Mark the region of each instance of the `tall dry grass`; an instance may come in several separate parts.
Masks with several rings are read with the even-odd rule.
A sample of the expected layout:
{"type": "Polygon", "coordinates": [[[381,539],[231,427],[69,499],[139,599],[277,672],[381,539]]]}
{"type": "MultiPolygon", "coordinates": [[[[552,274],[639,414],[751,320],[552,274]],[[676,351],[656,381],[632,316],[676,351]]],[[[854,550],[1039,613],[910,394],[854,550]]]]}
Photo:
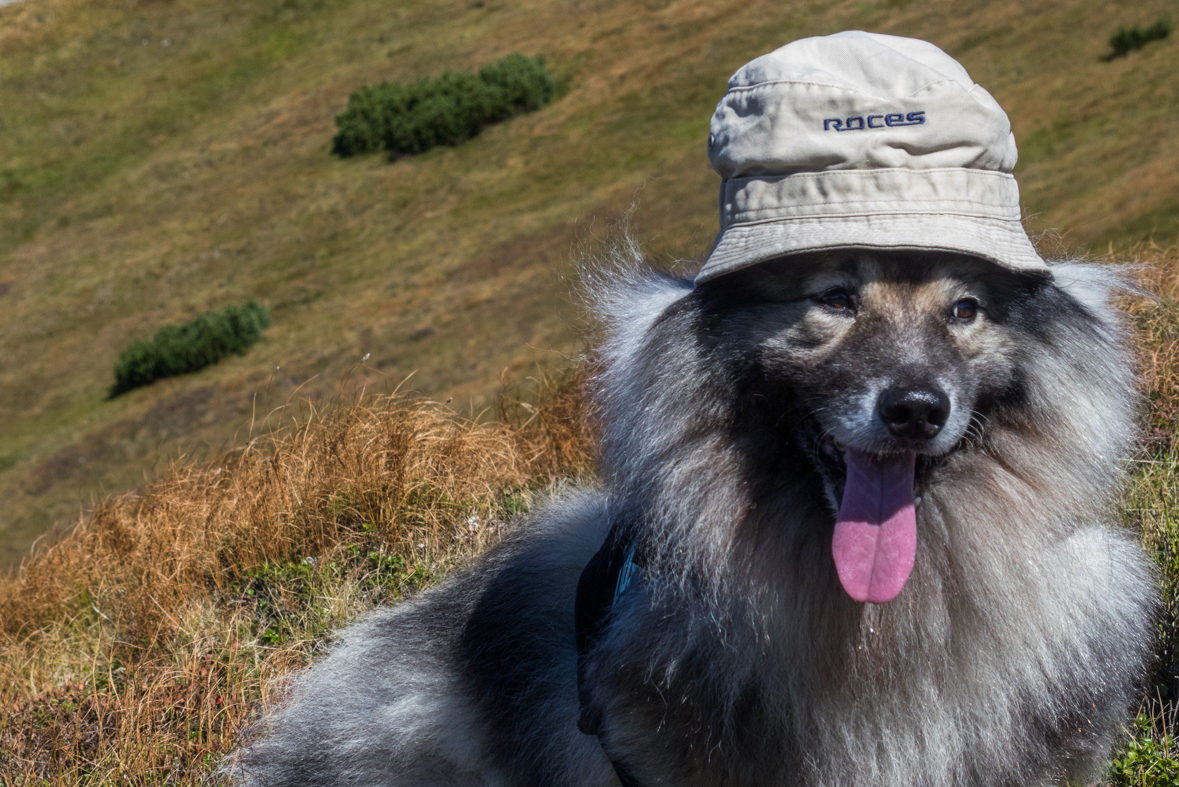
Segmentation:
{"type": "Polygon", "coordinates": [[[14,575],[0,581],[0,785],[206,784],[212,764],[228,749],[251,712],[266,702],[275,678],[306,664],[331,630],[350,618],[415,589],[495,540],[539,491],[590,469],[592,455],[577,381],[551,387],[538,403],[505,406],[500,423],[476,424],[432,403],[391,397],[303,415],[287,433],[258,440],[214,465],[177,467],[166,479],[104,502],[60,542],[35,551],[14,575]]]}
{"type": "Polygon", "coordinates": [[[1157,565],[1162,601],[1155,645],[1156,656],[1135,722],[1129,727],[1126,741],[1111,763],[1110,783],[1118,786],[1179,787],[1179,748],[1174,737],[1174,728],[1179,719],[1179,512],[1176,508],[1176,496],[1179,492],[1179,250],[1143,244],[1127,256],[1144,289],[1152,293],[1154,298],[1127,298],[1126,308],[1137,323],[1140,381],[1145,403],[1142,420],[1142,445],[1132,464],[1130,480],[1123,503],[1124,524],[1140,533],[1144,547],[1157,565]]]}

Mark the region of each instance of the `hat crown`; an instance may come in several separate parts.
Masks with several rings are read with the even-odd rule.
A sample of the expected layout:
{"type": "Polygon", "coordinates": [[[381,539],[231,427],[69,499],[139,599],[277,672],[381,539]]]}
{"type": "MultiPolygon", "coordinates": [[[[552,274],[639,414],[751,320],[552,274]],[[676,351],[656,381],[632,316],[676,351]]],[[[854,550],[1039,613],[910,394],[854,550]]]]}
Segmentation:
{"type": "Polygon", "coordinates": [[[857,31],[847,31],[829,36],[800,39],[755,59],[737,71],[728,82],[729,89],[776,81],[829,81],[832,85],[887,98],[911,94],[933,82],[950,79],[969,89],[975,85],[965,68],[939,48],[923,40],[857,31]]]}
{"type": "Polygon", "coordinates": [[[1007,115],[986,90],[975,84],[962,66],[936,46],[926,41],[850,30],[841,34],[797,40],[749,63],[733,75],[712,119],[708,151],[713,166],[724,179],[849,169],[902,168],[911,169],[966,168],[1010,173],[1018,155],[1007,115]]]}

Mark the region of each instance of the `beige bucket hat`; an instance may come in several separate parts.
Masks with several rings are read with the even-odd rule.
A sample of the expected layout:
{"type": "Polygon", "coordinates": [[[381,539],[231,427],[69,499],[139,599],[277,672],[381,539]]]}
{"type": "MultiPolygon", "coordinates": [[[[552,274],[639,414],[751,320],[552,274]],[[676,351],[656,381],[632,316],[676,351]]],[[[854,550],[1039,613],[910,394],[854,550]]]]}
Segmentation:
{"type": "Polygon", "coordinates": [[[1022,227],[1017,184],[1011,172],[1018,156],[1007,115],[986,90],[975,84],[961,65],[933,44],[914,39],[855,31],[795,41],[746,65],[732,77],[711,121],[708,157],[723,179],[720,192],[720,232],[697,283],[786,253],[843,248],[927,249],[969,253],[1017,270],[1048,270],[1022,227]]]}

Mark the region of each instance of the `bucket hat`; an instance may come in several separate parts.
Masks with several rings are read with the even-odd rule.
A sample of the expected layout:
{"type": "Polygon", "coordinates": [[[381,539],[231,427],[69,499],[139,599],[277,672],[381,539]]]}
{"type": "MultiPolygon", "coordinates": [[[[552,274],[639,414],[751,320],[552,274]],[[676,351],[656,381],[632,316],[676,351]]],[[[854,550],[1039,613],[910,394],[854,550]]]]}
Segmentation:
{"type": "Polygon", "coordinates": [[[750,62],[734,75],[712,118],[709,139],[709,160],[723,179],[720,190],[720,231],[697,283],[769,259],[797,252],[844,248],[929,249],[972,254],[1021,272],[1048,270],[1022,227],[1017,184],[1011,172],[1018,158],[1007,114],[984,88],[974,83],[964,68],[938,47],[921,40],[851,30],[831,36],[801,39],[750,62]]]}

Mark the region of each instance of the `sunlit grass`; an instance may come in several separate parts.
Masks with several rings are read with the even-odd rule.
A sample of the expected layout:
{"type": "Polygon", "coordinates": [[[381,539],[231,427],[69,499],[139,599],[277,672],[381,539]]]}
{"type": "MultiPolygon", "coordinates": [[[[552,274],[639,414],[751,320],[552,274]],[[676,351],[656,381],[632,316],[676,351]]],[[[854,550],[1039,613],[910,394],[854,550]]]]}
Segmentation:
{"type": "Polygon", "coordinates": [[[343,623],[425,586],[502,536],[538,498],[591,468],[578,384],[574,381],[547,389],[538,404],[510,404],[498,424],[475,424],[430,403],[389,397],[306,417],[284,435],[261,440],[214,465],[180,467],[138,493],[108,499],[60,544],[33,553],[16,576],[0,582],[0,785],[205,784],[221,755],[233,748],[244,723],[282,687],[273,680],[307,664],[343,623]]]}
{"type": "Polygon", "coordinates": [[[1008,108],[1023,155],[1017,170],[1032,230],[1057,228],[1069,249],[1176,237],[1179,174],[1168,146],[1179,130],[1179,106],[1170,85],[1175,40],[1167,39],[1111,63],[1101,61],[1110,29],[1155,20],[1165,5],[1082,2],[1027,11],[1019,6],[933,2],[707,3],[691,0],[621,4],[436,0],[385,4],[370,0],[264,0],[246,7],[226,0],[114,3],[103,0],[40,0],[0,8],[0,424],[0,550],[15,559],[51,522],[72,517],[108,492],[132,487],[180,454],[206,456],[227,446],[292,394],[324,399],[364,354],[372,355],[348,379],[380,389],[401,384],[478,411],[490,403],[502,377],[513,379],[576,351],[580,314],[569,298],[570,249],[636,202],[635,230],[657,257],[692,257],[706,251],[716,230],[716,179],[704,155],[708,120],[729,75],[747,60],[794,38],[852,28],[926,37],[954,54],[1008,108]],[[474,69],[514,51],[541,55],[568,89],[550,107],[492,128],[462,145],[389,164],[381,158],[341,161],[330,154],[335,119],[357,86],[474,69]],[[103,398],[119,349],[152,328],[250,298],[271,307],[275,326],[249,356],[112,402],[103,398]]]}

